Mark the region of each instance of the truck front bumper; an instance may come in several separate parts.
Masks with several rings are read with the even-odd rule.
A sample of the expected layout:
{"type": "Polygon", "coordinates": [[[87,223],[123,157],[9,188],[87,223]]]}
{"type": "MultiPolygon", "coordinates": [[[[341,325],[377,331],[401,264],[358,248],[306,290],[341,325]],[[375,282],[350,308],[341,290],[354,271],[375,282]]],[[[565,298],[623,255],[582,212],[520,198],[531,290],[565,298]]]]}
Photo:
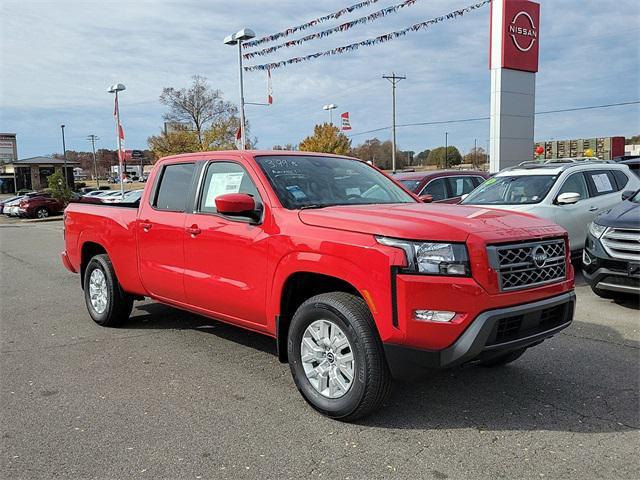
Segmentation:
{"type": "Polygon", "coordinates": [[[481,312],[452,345],[442,350],[435,351],[420,349],[389,343],[384,344],[385,355],[392,374],[395,378],[406,379],[419,377],[428,370],[449,368],[480,360],[487,359],[512,351],[533,346],[554,335],[571,324],[575,307],[575,293],[571,291],[561,295],[525,304],[481,312]]]}

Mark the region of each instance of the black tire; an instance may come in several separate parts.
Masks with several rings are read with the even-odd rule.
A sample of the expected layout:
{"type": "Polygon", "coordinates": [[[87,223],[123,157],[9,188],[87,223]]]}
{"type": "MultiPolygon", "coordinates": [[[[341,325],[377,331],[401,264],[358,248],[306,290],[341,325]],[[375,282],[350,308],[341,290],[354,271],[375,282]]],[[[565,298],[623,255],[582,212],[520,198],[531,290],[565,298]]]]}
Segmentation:
{"type": "Polygon", "coordinates": [[[288,338],[288,355],[290,367],[295,384],[305,400],[315,409],[328,417],[345,421],[352,421],[365,416],[380,408],[391,391],[392,379],[386,362],[382,345],[372,315],[363,299],[343,292],[333,292],[312,297],[303,303],[296,312],[289,327],[288,338]],[[336,325],[343,331],[350,343],[354,361],[354,378],[348,390],[341,398],[328,398],[319,393],[308,380],[301,361],[301,343],[305,331],[310,324],[319,319],[328,320],[336,325]]]}
{"type": "Polygon", "coordinates": [[[133,307],[133,297],[122,290],[116,276],[111,262],[107,254],[100,254],[93,257],[89,262],[85,271],[83,282],[86,306],[92,319],[98,324],[105,327],[115,327],[120,325],[129,318],[133,307]],[[92,305],[90,294],[90,280],[92,272],[97,269],[101,270],[105,277],[107,290],[107,304],[103,312],[98,312],[92,305]]]}
{"type": "Polygon", "coordinates": [[[484,367],[496,367],[503,366],[512,362],[518,359],[526,352],[526,348],[512,351],[508,353],[495,357],[491,359],[480,362],[480,365],[484,367]]]}
{"type": "Polygon", "coordinates": [[[44,207],[41,207],[36,210],[35,215],[36,218],[45,218],[49,217],[49,213],[48,209],[44,207]]]}

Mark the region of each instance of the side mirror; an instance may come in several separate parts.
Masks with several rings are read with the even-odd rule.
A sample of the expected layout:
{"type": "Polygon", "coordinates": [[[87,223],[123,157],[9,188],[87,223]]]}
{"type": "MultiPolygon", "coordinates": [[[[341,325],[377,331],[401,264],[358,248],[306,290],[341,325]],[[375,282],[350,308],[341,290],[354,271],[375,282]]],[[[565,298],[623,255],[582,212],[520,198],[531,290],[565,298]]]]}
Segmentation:
{"type": "Polygon", "coordinates": [[[426,195],[422,195],[418,198],[424,203],[432,203],[433,201],[433,196],[429,194],[424,194],[426,195]]]}
{"type": "Polygon", "coordinates": [[[561,194],[557,197],[556,203],[560,205],[564,205],[573,204],[577,203],[580,200],[581,196],[579,193],[569,192],[561,194]]]}
{"type": "Polygon", "coordinates": [[[245,216],[253,219],[257,219],[259,215],[258,209],[255,201],[253,197],[247,194],[241,193],[235,194],[225,194],[218,196],[215,200],[216,208],[219,214],[234,216],[245,216]]]}
{"type": "Polygon", "coordinates": [[[622,199],[623,201],[627,200],[631,198],[635,195],[635,191],[627,190],[622,193],[622,199]]]}

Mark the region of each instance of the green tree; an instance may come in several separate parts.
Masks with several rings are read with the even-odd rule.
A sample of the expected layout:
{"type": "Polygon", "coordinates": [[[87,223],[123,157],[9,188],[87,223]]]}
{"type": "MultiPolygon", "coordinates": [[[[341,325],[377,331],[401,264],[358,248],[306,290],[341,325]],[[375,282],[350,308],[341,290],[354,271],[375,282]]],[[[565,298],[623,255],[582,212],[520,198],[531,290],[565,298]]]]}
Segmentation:
{"type": "Polygon", "coordinates": [[[351,150],[351,141],[335,126],[329,123],[314,126],[314,134],[306,138],[300,143],[299,147],[300,151],[307,151],[327,153],[342,155],[347,155],[351,150]]]}
{"type": "Polygon", "coordinates": [[[431,151],[430,149],[426,149],[416,155],[416,163],[424,166],[428,165],[427,160],[431,151]]]}
{"type": "MultiPolygon", "coordinates": [[[[377,138],[372,138],[357,146],[352,149],[351,155],[365,161],[370,161],[379,168],[386,170],[392,169],[392,142],[389,140],[382,142],[377,138]]],[[[396,168],[399,170],[405,167],[407,160],[407,152],[397,151],[396,156],[396,168]]],[[[412,152],[409,150],[410,158],[412,152]]]]}
{"type": "Polygon", "coordinates": [[[640,133],[639,135],[635,135],[629,138],[626,138],[625,141],[625,145],[631,145],[640,144],[640,133]]]}
{"type": "Polygon", "coordinates": [[[482,165],[488,162],[488,157],[485,151],[482,147],[478,147],[473,149],[463,157],[463,161],[462,163],[466,164],[470,164],[477,168],[482,165]]]}
{"type": "Polygon", "coordinates": [[[445,160],[445,147],[438,147],[432,150],[429,154],[427,160],[427,165],[436,165],[442,168],[448,168],[452,166],[462,164],[462,157],[458,149],[454,146],[448,146],[447,148],[446,163],[445,160]]]}
{"type": "Polygon", "coordinates": [[[65,181],[63,176],[61,172],[56,172],[48,177],[48,186],[51,192],[52,197],[60,202],[65,205],[68,203],[71,197],[71,190],[69,186],[65,181]]]}

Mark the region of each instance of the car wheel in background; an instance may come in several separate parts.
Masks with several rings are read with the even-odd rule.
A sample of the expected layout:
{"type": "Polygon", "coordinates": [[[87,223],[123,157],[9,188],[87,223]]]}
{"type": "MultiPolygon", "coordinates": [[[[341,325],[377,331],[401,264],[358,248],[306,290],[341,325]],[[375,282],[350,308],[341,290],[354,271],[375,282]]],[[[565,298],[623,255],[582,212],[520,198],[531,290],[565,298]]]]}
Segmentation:
{"type": "Polygon", "coordinates": [[[288,354],[290,367],[296,386],[304,398],[313,408],[332,418],[349,421],[366,416],[382,406],[391,389],[392,380],[384,355],[382,344],[378,336],[374,321],[367,305],[361,298],[342,292],[335,292],[315,296],[307,300],[298,308],[289,326],[288,341],[288,354]]]}
{"type": "Polygon", "coordinates": [[[133,305],[133,297],[122,290],[108,255],[102,254],[92,257],[85,271],[83,282],[86,305],[90,315],[95,322],[101,326],[110,327],[118,326],[129,318],[133,305]]]}
{"type": "Polygon", "coordinates": [[[44,207],[41,207],[37,209],[35,213],[36,218],[40,218],[41,219],[49,217],[49,213],[48,209],[44,207]]]}

